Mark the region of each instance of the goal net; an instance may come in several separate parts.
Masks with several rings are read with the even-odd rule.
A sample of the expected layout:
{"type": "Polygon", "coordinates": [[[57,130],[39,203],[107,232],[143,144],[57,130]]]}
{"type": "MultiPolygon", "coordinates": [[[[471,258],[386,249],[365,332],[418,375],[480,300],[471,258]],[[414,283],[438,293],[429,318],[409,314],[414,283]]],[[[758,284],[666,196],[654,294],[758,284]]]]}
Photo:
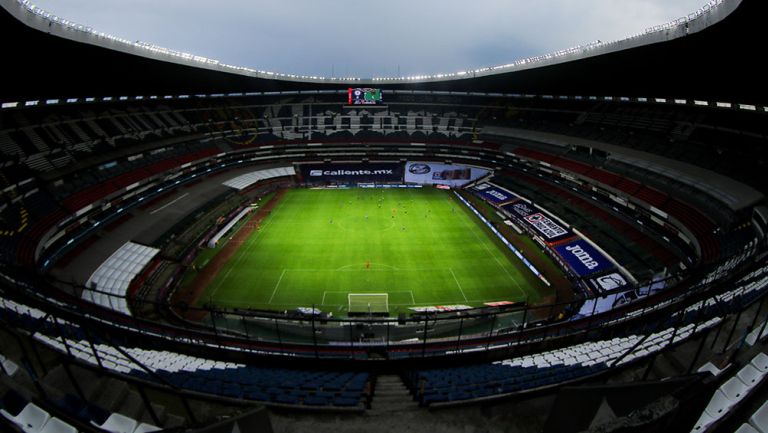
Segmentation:
{"type": "Polygon", "coordinates": [[[348,311],[351,314],[384,314],[389,312],[388,295],[387,293],[376,294],[372,293],[359,294],[355,293],[348,293],[349,308],[348,311]]]}

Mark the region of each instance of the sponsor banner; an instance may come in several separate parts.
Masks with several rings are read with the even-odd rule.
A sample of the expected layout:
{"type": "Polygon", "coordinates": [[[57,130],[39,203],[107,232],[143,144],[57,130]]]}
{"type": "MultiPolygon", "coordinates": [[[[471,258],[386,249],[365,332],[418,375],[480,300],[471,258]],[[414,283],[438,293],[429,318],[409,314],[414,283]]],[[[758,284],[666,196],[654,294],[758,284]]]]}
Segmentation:
{"type": "Polygon", "coordinates": [[[403,182],[403,163],[358,163],[356,164],[304,164],[300,166],[300,171],[304,182],[329,182],[350,183],[354,184],[361,183],[388,182],[403,182]]]}
{"type": "Polygon", "coordinates": [[[460,165],[451,165],[428,162],[407,162],[405,172],[405,182],[424,184],[436,184],[445,185],[453,187],[460,187],[472,181],[480,178],[488,174],[489,170],[479,168],[460,165]]]}
{"type": "Polygon", "coordinates": [[[631,290],[617,291],[601,296],[586,300],[582,306],[577,316],[578,317],[591,316],[589,315],[598,314],[611,310],[614,308],[631,302],[638,297],[632,288],[631,290]]]}
{"type": "Polygon", "coordinates": [[[620,274],[616,272],[613,272],[608,274],[588,279],[588,283],[590,287],[600,293],[612,291],[626,287],[628,284],[625,278],[620,274]]]}
{"type": "Polygon", "coordinates": [[[322,314],[322,311],[316,308],[304,307],[300,307],[296,308],[296,312],[307,315],[318,315],[322,314]]]}
{"type": "Polygon", "coordinates": [[[415,312],[445,312],[465,310],[472,309],[472,307],[465,305],[445,305],[443,306],[439,306],[417,307],[410,307],[409,309],[415,312]]]}
{"type": "Polygon", "coordinates": [[[522,201],[516,203],[504,205],[503,209],[517,216],[526,224],[532,228],[541,235],[547,242],[552,243],[575,236],[574,233],[563,227],[558,223],[554,221],[542,212],[535,206],[522,201]]]}
{"type": "Polygon", "coordinates": [[[360,188],[417,188],[422,188],[422,185],[400,184],[381,184],[363,183],[356,185],[360,188]]]}
{"type": "Polygon", "coordinates": [[[494,204],[498,204],[518,199],[517,196],[505,190],[487,183],[483,183],[474,187],[474,190],[482,197],[486,200],[494,204]]]}
{"type": "Polygon", "coordinates": [[[526,265],[530,271],[544,282],[548,287],[550,284],[532,264],[523,256],[521,252],[510,243],[508,239],[501,234],[478,210],[459,194],[454,191],[455,196],[461,200],[502,242],[526,265]]]}
{"type": "Polygon", "coordinates": [[[484,303],[484,305],[492,307],[496,307],[507,306],[516,305],[517,303],[518,302],[504,301],[497,301],[495,302],[490,302],[484,303]]]}
{"type": "Polygon", "coordinates": [[[596,249],[582,239],[579,239],[570,243],[554,247],[554,249],[557,253],[578,276],[584,277],[607,270],[612,268],[612,263],[596,249]]]}

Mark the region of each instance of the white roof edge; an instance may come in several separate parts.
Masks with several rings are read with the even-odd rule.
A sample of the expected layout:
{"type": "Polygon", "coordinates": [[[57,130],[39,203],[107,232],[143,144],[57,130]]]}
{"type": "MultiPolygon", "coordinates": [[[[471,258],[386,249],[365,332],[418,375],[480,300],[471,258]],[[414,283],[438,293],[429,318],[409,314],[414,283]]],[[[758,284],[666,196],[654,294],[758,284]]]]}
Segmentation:
{"type": "Polygon", "coordinates": [[[27,0],[0,0],[0,5],[23,23],[37,30],[67,39],[139,56],[189,66],[257,78],[309,83],[363,85],[423,83],[468,79],[530,69],[563,63],[671,40],[701,31],[725,18],[739,6],[742,0],[712,0],[697,11],[671,22],[651,27],[644,32],[618,40],[606,42],[596,41],[587,45],[574,47],[530,58],[517,60],[512,63],[464,71],[408,77],[389,77],[373,78],[339,77],[331,78],[262,71],[251,68],[224,64],[216,60],[180,52],[139,41],[130,41],[102,33],[88,27],[62,19],[34,5],[27,0]]]}

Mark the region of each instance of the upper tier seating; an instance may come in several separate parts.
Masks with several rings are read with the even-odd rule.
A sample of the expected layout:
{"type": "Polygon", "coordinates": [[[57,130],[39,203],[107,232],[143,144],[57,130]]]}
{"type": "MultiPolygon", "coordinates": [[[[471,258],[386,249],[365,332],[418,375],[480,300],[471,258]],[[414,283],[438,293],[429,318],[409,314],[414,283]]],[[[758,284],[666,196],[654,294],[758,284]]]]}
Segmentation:
{"type": "Polygon", "coordinates": [[[95,184],[78,191],[62,200],[62,204],[71,211],[75,212],[112,194],[120,190],[143,180],[149,177],[167,172],[172,169],[187,163],[212,156],[219,152],[217,148],[214,147],[179,156],[179,157],[160,161],[119,175],[115,177],[94,182],[95,184]]]}
{"type": "Polygon", "coordinates": [[[571,171],[568,167],[577,169],[576,173],[616,189],[637,200],[643,201],[652,206],[672,216],[690,230],[699,242],[701,247],[702,259],[705,263],[710,263],[719,257],[719,251],[718,244],[713,234],[716,228],[712,221],[692,207],[675,198],[654,190],[639,183],[622,177],[607,171],[530,149],[518,148],[514,152],[521,156],[540,161],[571,171]]]}

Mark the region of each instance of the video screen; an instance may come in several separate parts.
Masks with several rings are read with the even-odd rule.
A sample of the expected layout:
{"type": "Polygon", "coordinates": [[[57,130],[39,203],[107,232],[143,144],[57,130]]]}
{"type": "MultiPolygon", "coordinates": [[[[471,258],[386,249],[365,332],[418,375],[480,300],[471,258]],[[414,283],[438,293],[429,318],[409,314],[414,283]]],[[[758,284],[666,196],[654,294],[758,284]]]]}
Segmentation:
{"type": "Polygon", "coordinates": [[[348,105],[374,105],[383,103],[382,94],[381,89],[367,88],[348,88],[348,105]]]}

